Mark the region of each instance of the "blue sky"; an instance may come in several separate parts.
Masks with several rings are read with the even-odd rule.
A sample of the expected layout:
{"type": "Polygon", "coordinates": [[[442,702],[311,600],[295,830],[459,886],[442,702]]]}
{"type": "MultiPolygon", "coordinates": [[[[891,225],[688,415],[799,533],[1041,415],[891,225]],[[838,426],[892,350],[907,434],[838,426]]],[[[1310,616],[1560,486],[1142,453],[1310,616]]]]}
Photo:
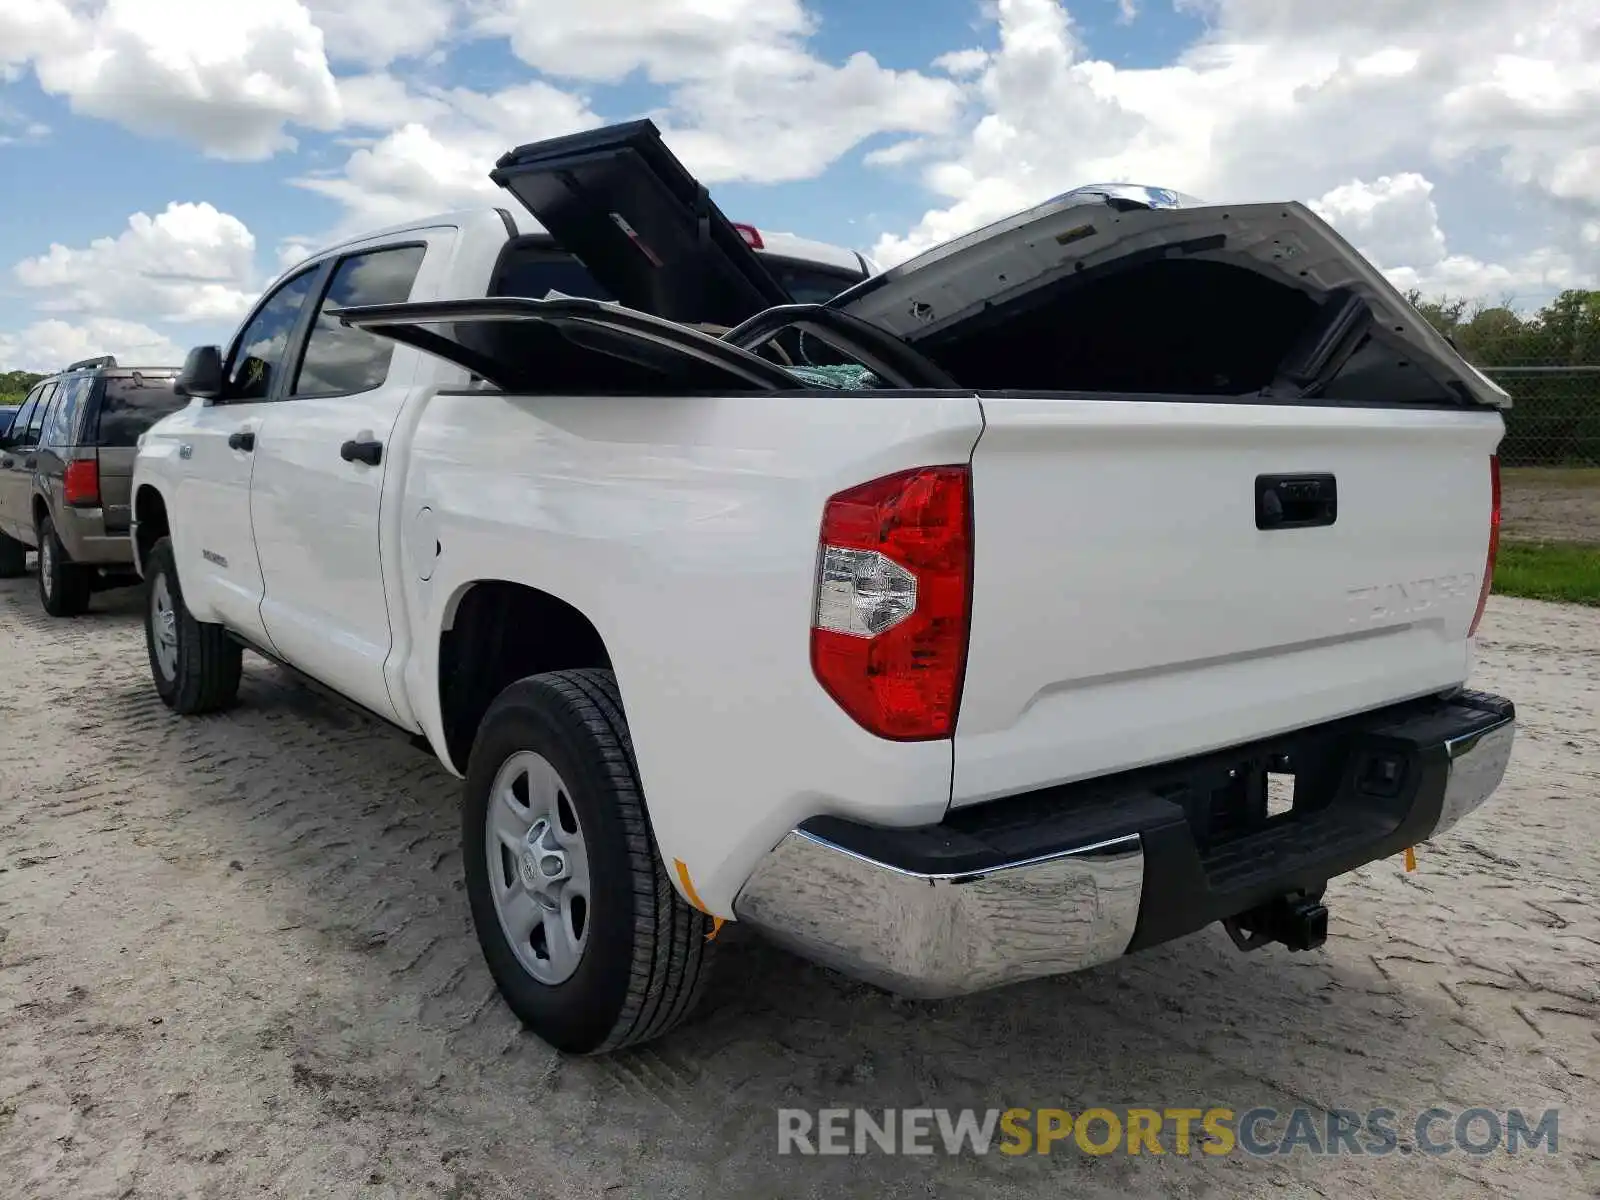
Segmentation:
{"type": "Polygon", "coordinates": [[[1564,286],[1594,286],[1600,239],[1600,10],[1571,0],[1460,0],[1451,6],[1356,0],[1339,7],[1303,0],[929,0],[914,7],[879,0],[588,0],[258,0],[236,9],[205,0],[36,0],[23,12],[0,12],[0,162],[10,183],[0,235],[0,367],[44,367],[79,352],[167,353],[227,334],[242,307],[287,260],[332,236],[493,197],[484,177],[500,149],[579,126],[649,114],[730,215],[895,258],[1083,182],[1117,179],[1163,184],[1222,200],[1296,198],[1312,202],[1402,285],[1533,304],[1564,286]]]}

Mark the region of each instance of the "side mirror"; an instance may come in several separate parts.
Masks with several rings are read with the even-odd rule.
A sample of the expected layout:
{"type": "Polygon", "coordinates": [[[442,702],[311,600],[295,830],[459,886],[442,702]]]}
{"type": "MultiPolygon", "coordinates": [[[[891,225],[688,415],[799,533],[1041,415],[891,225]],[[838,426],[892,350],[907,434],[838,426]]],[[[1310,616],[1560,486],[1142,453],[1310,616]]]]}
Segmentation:
{"type": "Polygon", "coordinates": [[[220,348],[214,344],[194,348],[188,354],[175,383],[174,390],[177,395],[198,397],[204,399],[216,399],[221,395],[223,387],[222,362],[220,348]]]}

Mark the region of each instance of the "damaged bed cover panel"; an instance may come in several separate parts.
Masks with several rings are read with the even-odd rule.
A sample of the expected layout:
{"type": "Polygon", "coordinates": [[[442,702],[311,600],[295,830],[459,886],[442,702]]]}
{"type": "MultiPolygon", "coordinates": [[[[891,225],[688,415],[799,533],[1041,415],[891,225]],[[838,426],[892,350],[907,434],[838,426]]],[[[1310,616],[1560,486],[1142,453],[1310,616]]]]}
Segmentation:
{"type": "MultiPolygon", "coordinates": [[[[799,390],[806,384],[780,367],[734,345],[685,326],[609,303],[582,298],[536,299],[507,297],[351,306],[332,312],[343,324],[384,336],[457,364],[505,392],[547,392],[565,382],[547,342],[542,349],[531,337],[532,327],[545,327],[579,355],[591,353],[622,361],[659,376],[662,387],[679,390],[799,390]]],[[[588,392],[594,387],[567,387],[561,390],[588,392]]]]}
{"type": "Polygon", "coordinates": [[[640,120],[524,145],[503,155],[489,177],[513,195],[563,247],[581,259],[601,286],[626,306],[671,320],[733,326],[771,305],[789,303],[792,298],[708,195],[707,190],[668,149],[652,121],[640,120]]]}
{"type": "MultiPolygon", "coordinates": [[[[933,248],[838,295],[829,304],[918,345],[938,343],[960,327],[1054,283],[1155,257],[1181,256],[1235,263],[1318,298],[1343,291],[1354,294],[1370,308],[1372,334],[1468,403],[1508,409],[1510,395],[1466,361],[1367,260],[1302,203],[1206,206],[1186,197],[1165,207],[1149,207],[1087,187],[933,248]]],[[[1153,309],[1148,319],[1162,319],[1153,309]]]]}

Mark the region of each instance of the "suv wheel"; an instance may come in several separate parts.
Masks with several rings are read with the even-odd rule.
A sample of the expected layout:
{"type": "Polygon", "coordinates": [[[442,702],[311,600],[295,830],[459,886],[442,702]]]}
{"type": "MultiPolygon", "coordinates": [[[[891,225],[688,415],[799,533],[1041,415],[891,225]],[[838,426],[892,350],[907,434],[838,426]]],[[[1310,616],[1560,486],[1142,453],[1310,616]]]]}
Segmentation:
{"type": "Polygon", "coordinates": [[[165,704],[183,716],[218,711],[231,705],[236,698],[242,671],[242,647],[230,638],[220,624],[198,622],[184,604],[170,539],[161,538],[150,551],[146,565],[145,625],[148,656],[156,690],[165,704]]]}
{"type": "Polygon", "coordinates": [[[0,579],[9,579],[22,577],[26,570],[26,547],[24,543],[0,531],[0,579]]]}
{"type": "Polygon", "coordinates": [[[502,996],[525,1025],[554,1047],[573,1053],[606,1052],[659,1037],[688,1016],[703,990],[712,963],[711,919],[686,903],[670,882],[651,831],[614,675],[606,670],[571,670],[534,676],[510,685],[493,702],[474,741],[463,799],[463,853],[468,895],[477,937],[502,996]]]}
{"type": "Polygon", "coordinates": [[[69,617],[81,615],[89,606],[92,580],[87,569],[72,562],[54,529],[52,518],[47,515],[40,519],[38,527],[39,564],[38,581],[41,604],[48,614],[55,617],[69,617]]]}

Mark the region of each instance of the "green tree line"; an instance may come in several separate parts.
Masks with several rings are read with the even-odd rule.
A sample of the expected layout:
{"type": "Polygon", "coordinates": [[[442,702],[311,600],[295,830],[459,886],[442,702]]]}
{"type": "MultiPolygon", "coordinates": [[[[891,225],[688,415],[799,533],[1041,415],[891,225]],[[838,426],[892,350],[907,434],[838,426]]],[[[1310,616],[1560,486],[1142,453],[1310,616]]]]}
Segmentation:
{"type": "Polygon", "coordinates": [[[0,372],[0,405],[18,403],[37,382],[46,376],[23,371],[0,372]]]}
{"type": "Polygon", "coordinates": [[[1429,322],[1449,337],[1468,360],[1481,367],[1512,366],[1600,366],[1600,291],[1569,289],[1532,314],[1519,314],[1508,305],[1490,305],[1484,302],[1446,296],[1425,300],[1415,290],[1406,297],[1429,322]]]}

